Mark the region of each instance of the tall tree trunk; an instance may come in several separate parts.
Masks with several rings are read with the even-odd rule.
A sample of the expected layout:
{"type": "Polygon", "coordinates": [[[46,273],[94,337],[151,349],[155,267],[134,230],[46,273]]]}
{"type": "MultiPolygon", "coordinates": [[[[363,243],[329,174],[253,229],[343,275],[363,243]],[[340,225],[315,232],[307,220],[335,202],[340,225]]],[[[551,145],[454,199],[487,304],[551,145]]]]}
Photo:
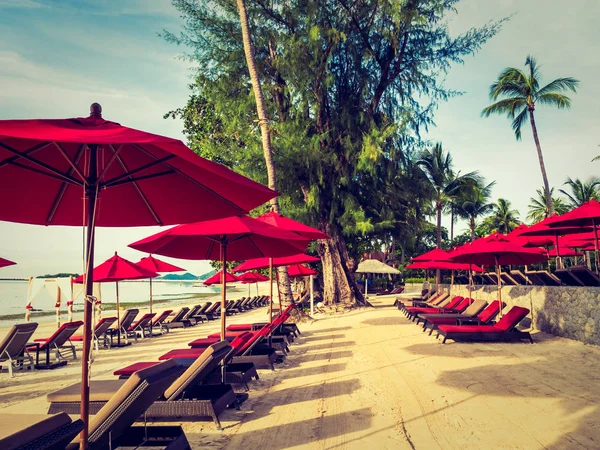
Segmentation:
{"type": "Polygon", "coordinates": [[[549,184],[545,167],[541,145],[539,141],[537,130],[534,117],[534,108],[529,108],[529,114],[533,135],[537,150],[540,167],[543,179],[545,193],[549,216],[553,216],[554,212],[550,189],[550,185],[549,184]]]}
{"type": "Polygon", "coordinates": [[[471,240],[472,241],[476,240],[475,239],[475,220],[474,216],[471,216],[470,219],[471,240]]]}
{"type": "MultiPolygon", "coordinates": [[[[262,144],[268,179],[268,187],[273,190],[276,190],[276,174],[273,156],[269,124],[262,90],[258,73],[256,67],[252,41],[250,33],[246,6],[244,0],[237,0],[237,7],[239,11],[243,42],[245,56],[253,89],[255,95],[257,111],[261,133],[262,144]]],[[[283,267],[277,269],[283,298],[289,301],[292,301],[292,296],[290,280],[288,275],[287,268],[283,267]]],[[[273,211],[280,213],[277,197],[270,200],[270,204],[273,211]]]]}
{"type": "MultiPolygon", "coordinates": [[[[441,194],[438,190],[436,206],[437,212],[437,248],[440,249],[441,247],[441,231],[442,209],[441,194]]],[[[441,275],[440,269],[436,269],[436,287],[439,287],[441,275]]]]}
{"type": "Polygon", "coordinates": [[[450,241],[452,242],[454,238],[454,224],[455,218],[454,213],[454,209],[452,206],[451,211],[451,220],[450,237],[450,241]]]}

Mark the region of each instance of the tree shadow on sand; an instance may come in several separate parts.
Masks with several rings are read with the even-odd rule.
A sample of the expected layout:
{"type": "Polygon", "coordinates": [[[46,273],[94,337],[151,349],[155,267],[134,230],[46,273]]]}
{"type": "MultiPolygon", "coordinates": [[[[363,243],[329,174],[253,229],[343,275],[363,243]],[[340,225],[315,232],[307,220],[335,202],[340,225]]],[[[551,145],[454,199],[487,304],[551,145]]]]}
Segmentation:
{"type": "Polygon", "coordinates": [[[392,326],[403,325],[408,325],[413,323],[409,321],[404,317],[397,317],[391,316],[393,317],[388,317],[368,319],[361,321],[361,324],[377,326],[387,326],[394,325],[392,326]]]}

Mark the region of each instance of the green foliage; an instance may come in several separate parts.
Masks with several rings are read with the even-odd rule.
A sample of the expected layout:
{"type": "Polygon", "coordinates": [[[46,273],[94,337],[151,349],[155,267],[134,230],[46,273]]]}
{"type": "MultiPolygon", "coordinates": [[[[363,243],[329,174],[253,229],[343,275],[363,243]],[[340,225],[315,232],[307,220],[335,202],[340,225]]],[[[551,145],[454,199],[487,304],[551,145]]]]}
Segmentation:
{"type": "Polygon", "coordinates": [[[423,277],[408,277],[410,278],[405,278],[404,281],[405,284],[422,284],[425,282],[425,278],[423,277]]]}
{"type": "MultiPolygon", "coordinates": [[[[271,129],[280,205],[286,215],[324,230],[337,239],[356,258],[362,250],[394,240],[403,248],[412,248],[426,224],[424,212],[433,197],[432,187],[415,161],[422,146],[421,133],[431,125],[437,104],[458,93],[443,87],[440,81],[453,64],[474,53],[500,29],[500,22],[491,23],[456,36],[449,34],[446,15],[453,11],[457,0],[369,0],[358,2],[339,0],[272,2],[249,0],[247,6],[258,71],[261,77],[271,129]]],[[[265,182],[266,176],[258,127],[255,118],[255,106],[243,51],[238,14],[234,3],[229,0],[172,0],[184,20],[184,31],[178,35],[164,31],[165,39],[188,48],[187,57],[197,68],[189,103],[166,116],[183,118],[186,136],[192,149],[205,157],[222,163],[258,181],[265,182]]]]}
{"type": "Polygon", "coordinates": [[[475,182],[465,186],[461,191],[456,201],[458,215],[464,219],[468,220],[472,238],[476,237],[475,228],[476,230],[476,220],[480,217],[488,214],[494,209],[494,205],[489,202],[492,187],[496,184],[492,182],[486,185],[482,177],[475,182]]]}
{"type": "Polygon", "coordinates": [[[486,218],[484,222],[489,230],[489,233],[496,232],[506,234],[510,233],[514,229],[519,226],[519,213],[516,209],[511,209],[511,202],[503,198],[499,198],[496,204],[493,205],[492,215],[486,218]]]}
{"type": "MultiPolygon", "coordinates": [[[[531,224],[539,222],[547,218],[549,214],[549,210],[543,188],[535,190],[537,197],[530,198],[530,203],[528,206],[528,210],[527,219],[531,224]]],[[[563,198],[553,196],[554,188],[550,188],[550,193],[554,210],[556,214],[563,214],[570,209],[562,199],[563,198]]]]}
{"type": "Polygon", "coordinates": [[[578,178],[574,180],[569,177],[564,184],[568,186],[571,192],[561,189],[558,191],[566,196],[569,202],[569,208],[575,208],[581,206],[582,204],[591,200],[600,200],[600,195],[598,191],[598,186],[600,186],[600,179],[593,177],[586,182],[582,181],[578,178]]]}

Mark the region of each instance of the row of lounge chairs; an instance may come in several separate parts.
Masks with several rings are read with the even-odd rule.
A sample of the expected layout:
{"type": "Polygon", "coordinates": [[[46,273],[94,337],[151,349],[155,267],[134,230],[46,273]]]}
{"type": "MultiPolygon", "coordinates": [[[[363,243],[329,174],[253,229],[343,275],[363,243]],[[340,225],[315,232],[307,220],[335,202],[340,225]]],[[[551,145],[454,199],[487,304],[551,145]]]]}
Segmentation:
{"type": "Polygon", "coordinates": [[[418,324],[422,324],[423,331],[429,330],[429,336],[437,329],[437,337],[442,336],[444,344],[448,338],[457,341],[480,341],[503,342],[519,340],[528,340],[533,343],[530,333],[517,330],[517,325],[530,313],[527,308],[516,306],[512,307],[498,322],[493,322],[506,304],[496,300],[490,303],[480,300],[474,300],[460,296],[450,298],[448,294],[438,294],[431,297],[426,301],[419,299],[413,299],[411,307],[399,301],[398,307],[407,317],[418,324]]]}
{"type": "MultiPolygon", "coordinates": [[[[67,364],[69,359],[77,360],[76,344],[83,342],[83,334],[76,334],[83,324],[80,320],[62,324],[50,337],[31,339],[38,326],[37,323],[16,324],[0,343],[0,363],[7,362],[9,374],[12,378],[14,369],[53,369],[67,364]]],[[[117,322],[117,317],[106,317],[99,320],[93,330],[93,346],[96,351],[113,346],[115,337],[119,335],[128,344],[131,337],[136,343],[139,338],[155,337],[167,333],[170,329],[193,326],[198,323],[218,318],[220,314],[220,302],[208,302],[191,308],[183,307],[168,320],[174,311],[168,309],[157,315],[147,313],[138,318],[139,309],[129,309],[125,311],[118,330],[112,326],[117,322]]],[[[265,305],[269,298],[265,296],[227,301],[226,314],[235,314],[265,305]]]]}
{"type": "MultiPolygon", "coordinates": [[[[567,269],[560,269],[556,270],[552,273],[545,270],[529,271],[513,270],[501,273],[501,284],[506,285],[515,285],[556,286],[600,286],[600,277],[595,273],[584,266],[574,266],[567,269]]],[[[497,273],[493,272],[488,273],[474,274],[473,279],[474,284],[479,285],[498,285],[497,273]]],[[[468,284],[469,280],[467,275],[459,275],[455,277],[455,284],[468,284]]]]}

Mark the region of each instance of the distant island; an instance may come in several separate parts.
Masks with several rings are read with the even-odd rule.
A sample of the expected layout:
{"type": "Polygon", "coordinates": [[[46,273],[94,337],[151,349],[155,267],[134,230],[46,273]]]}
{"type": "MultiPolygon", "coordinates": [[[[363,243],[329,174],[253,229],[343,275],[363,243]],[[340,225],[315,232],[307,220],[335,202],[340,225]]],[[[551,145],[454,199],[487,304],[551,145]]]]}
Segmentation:
{"type": "Polygon", "coordinates": [[[188,272],[187,272],[183,274],[181,274],[169,273],[157,279],[163,280],[180,281],[194,281],[200,279],[200,278],[188,272]]]}
{"type": "Polygon", "coordinates": [[[79,277],[79,274],[75,273],[59,273],[55,274],[46,274],[35,277],[39,279],[44,278],[67,278],[71,276],[75,278],[79,277]]]}
{"type": "Polygon", "coordinates": [[[198,279],[199,280],[206,280],[216,274],[218,272],[215,270],[213,270],[211,271],[199,276],[198,279]]]}

